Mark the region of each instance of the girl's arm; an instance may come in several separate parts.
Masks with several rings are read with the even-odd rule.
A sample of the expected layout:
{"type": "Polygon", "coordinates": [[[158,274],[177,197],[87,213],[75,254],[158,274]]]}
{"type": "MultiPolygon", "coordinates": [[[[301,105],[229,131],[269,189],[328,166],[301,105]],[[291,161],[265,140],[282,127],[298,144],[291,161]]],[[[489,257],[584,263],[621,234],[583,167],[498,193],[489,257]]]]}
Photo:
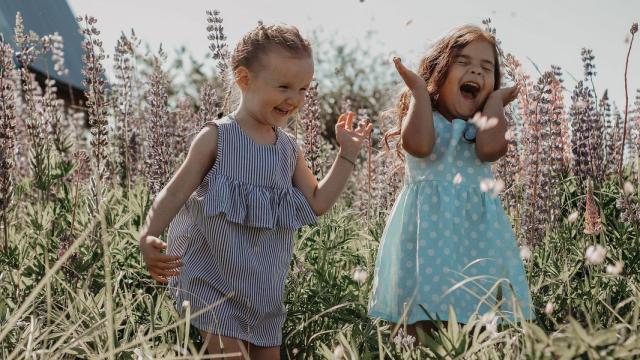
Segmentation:
{"type": "Polygon", "coordinates": [[[404,66],[399,58],[394,58],[394,63],[398,72],[410,90],[412,94],[410,105],[406,117],[402,120],[401,132],[402,146],[406,152],[416,157],[426,157],[432,152],[435,142],[435,131],[433,121],[433,116],[430,97],[426,89],[426,84],[424,80],[415,73],[404,66]]]}
{"type": "Polygon", "coordinates": [[[353,128],[354,113],[350,113],[347,115],[341,115],[336,126],[336,138],[340,146],[338,154],[328,174],[318,183],[315,177],[307,166],[302,152],[298,150],[298,157],[296,166],[293,176],[293,184],[302,192],[316,214],[321,215],[327,212],[334,204],[343,190],[355,165],[356,158],[364,141],[369,135],[372,129],[372,125],[361,126],[355,130],[353,128]]]}
{"type": "Polygon", "coordinates": [[[166,255],[160,252],[167,245],[158,238],[203,179],[214,163],[217,150],[217,127],[213,125],[204,128],[195,138],[184,162],[168,183],[157,195],[147,216],[146,221],[141,231],[139,239],[142,255],[152,277],[162,283],[167,283],[167,277],[177,275],[177,269],[182,265],[178,261],[179,257],[166,255]]]}
{"type": "Polygon", "coordinates": [[[495,126],[483,129],[479,127],[476,137],[476,155],[481,160],[490,162],[498,160],[507,153],[508,147],[508,143],[505,137],[507,129],[507,121],[504,112],[504,107],[516,98],[518,91],[518,86],[500,89],[493,92],[488,98],[483,109],[482,115],[490,119],[495,117],[498,120],[495,126]]]}

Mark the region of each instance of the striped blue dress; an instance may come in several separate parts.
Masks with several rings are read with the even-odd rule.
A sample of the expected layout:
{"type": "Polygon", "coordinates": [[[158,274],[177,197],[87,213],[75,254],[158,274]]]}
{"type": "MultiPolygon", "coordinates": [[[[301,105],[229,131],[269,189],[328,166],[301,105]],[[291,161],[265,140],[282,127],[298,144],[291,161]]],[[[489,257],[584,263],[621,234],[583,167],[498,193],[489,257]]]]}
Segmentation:
{"type": "Polygon", "coordinates": [[[282,338],[282,327],[287,313],[283,304],[284,286],[292,255],[294,235],[297,229],[316,220],[316,216],[305,196],[291,184],[297,156],[295,140],[279,128],[275,129],[277,137],[275,144],[260,145],[254,142],[233,119],[228,117],[212,122],[218,127],[218,150],[215,163],[202,182],[173,220],[169,227],[167,254],[182,256],[184,265],[179,276],[170,279],[168,292],[175,298],[177,311],[182,313],[185,301],[189,302],[192,314],[204,310],[201,314],[192,318],[191,323],[200,330],[247,341],[258,346],[280,346],[282,338]]]}

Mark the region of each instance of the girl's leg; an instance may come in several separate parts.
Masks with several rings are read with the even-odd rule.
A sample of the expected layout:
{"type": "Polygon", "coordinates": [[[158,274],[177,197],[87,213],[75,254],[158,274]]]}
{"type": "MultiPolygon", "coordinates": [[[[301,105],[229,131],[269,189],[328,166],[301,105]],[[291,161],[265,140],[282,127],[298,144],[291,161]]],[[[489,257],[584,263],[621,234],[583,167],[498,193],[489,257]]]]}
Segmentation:
{"type": "Polygon", "coordinates": [[[248,343],[238,339],[221,336],[203,331],[200,331],[202,338],[207,349],[207,353],[212,355],[227,354],[237,354],[237,355],[224,358],[235,359],[249,359],[248,347],[248,343]]]}
{"type": "Polygon", "coordinates": [[[260,347],[249,344],[249,352],[252,360],[280,360],[280,347],[260,347]]]}
{"type": "MultiPolygon", "coordinates": [[[[420,321],[416,323],[411,325],[407,325],[406,330],[406,334],[413,336],[416,340],[417,344],[420,344],[420,340],[417,335],[416,327],[420,327],[425,333],[431,336],[433,332],[437,332],[437,327],[435,322],[431,321],[420,321]]],[[[442,321],[443,326],[447,328],[447,321],[442,321]]],[[[396,333],[392,334],[392,338],[398,334],[396,333]]],[[[393,324],[394,328],[398,324],[393,324]]],[[[403,325],[400,325],[400,329],[402,329],[403,325]]]]}

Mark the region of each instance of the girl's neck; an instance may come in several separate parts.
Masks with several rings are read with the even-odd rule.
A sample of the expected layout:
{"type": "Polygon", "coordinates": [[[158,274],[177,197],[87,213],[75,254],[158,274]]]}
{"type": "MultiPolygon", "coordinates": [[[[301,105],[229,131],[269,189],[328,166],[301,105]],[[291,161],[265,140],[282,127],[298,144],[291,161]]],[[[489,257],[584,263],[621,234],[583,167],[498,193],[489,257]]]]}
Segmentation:
{"type": "Polygon", "coordinates": [[[445,109],[440,110],[442,109],[438,108],[437,106],[434,110],[440,113],[448,122],[452,122],[455,117],[454,115],[453,115],[445,109]]]}
{"type": "Polygon", "coordinates": [[[273,144],[277,138],[277,129],[268,124],[262,122],[254,115],[244,107],[241,105],[229,115],[237,122],[244,132],[248,134],[253,139],[255,143],[262,144],[273,144]]]}

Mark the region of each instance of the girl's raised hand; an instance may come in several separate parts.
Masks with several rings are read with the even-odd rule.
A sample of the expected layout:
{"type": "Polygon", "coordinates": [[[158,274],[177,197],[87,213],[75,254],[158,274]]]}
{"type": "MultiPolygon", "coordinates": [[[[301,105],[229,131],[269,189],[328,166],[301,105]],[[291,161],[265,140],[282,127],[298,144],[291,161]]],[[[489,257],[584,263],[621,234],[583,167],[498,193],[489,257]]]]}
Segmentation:
{"type": "Polygon", "coordinates": [[[182,266],[179,256],[172,256],[162,253],[161,250],[166,248],[167,244],[156,237],[151,236],[147,236],[140,240],[140,246],[143,258],[144,261],[151,276],[157,281],[164,284],[168,283],[168,278],[172,276],[177,276],[179,273],[178,269],[182,266]]]}
{"type": "Polygon", "coordinates": [[[335,127],[336,139],[344,155],[349,156],[349,159],[354,160],[360,150],[364,140],[368,138],[373,128],[371,123],[360,123],[356,129],[353,128],[353,124],[355,115],[352,111],[347,114],[341,114],[335,127]]]}
{"type": "Polygon", "coordinates": [[[494,91],[490,94],[490,97],[494,97],[500,100],[504,106],[508,105],[511,102],[516,99],[521,88],[516,84],[515,86],[502,88],[494,91]]]}
{"type": "Polygon", "coordinates": [[[394,57],[393,60],[397,71],[409,89],[414,93],[423,91],[426,92],[427,88],[425,80],[414,72],[403,65],[399,57],[394,57]]]}

